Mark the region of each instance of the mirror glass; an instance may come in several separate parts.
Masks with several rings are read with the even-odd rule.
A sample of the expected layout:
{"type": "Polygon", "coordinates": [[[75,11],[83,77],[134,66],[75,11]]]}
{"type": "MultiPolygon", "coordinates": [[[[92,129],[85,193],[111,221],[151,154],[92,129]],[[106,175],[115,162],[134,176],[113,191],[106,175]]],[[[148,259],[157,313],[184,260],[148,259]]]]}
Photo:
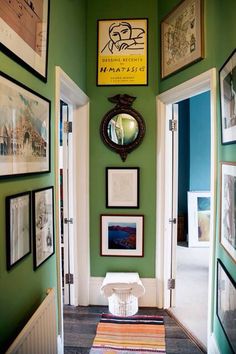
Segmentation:
{"type": "Polygon", "coordinates": [[[131,115],[126,113],[122,113],[115,115],[109,122],[107,128],[107,133],[110,140],[114,143],[120,145],[127,145],[133,143],[137,137],[139,132],[139,128],[137,120],[131,115]]]}

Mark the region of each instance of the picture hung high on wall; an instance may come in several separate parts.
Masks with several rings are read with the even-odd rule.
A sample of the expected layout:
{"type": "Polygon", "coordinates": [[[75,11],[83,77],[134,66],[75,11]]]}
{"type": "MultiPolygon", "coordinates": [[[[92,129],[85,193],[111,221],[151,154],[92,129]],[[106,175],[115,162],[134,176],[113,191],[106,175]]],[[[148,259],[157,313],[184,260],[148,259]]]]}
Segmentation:
{"type": "Polygon", "coordinates": [[[222,140],[222,144],[236,143],[236,48],[231,55],[227,60],[220,70],[220,91],[221,113],[221,120],[222,140]]]}
{"type": "Polygon", "coordinates": [[[7,269],[9,270],[17,263],[21,260],[31,252],[31,192],[25,192],[19,194],[6,197],[6,234],[7,256],[7,269]]]}
{"type": "Polygon", "coordinates": [[[222,245],[236,263],[236,163],[221,162],[221,210],[220,237],[220,241],[222,245]]]}
{"type": "Polygon", "coordinates": [[[33,234],[34,256],[34,269],[36,269],[50,257],[54,254],[55,245],[54,238],[54,192],[53,187],[49,187],[37,190],[32,192],[33,212],[33,234]]]}
{"type": "Polygon", "coordinates": [[[0,173],[0,177],[6,177],[26,174],[50,172],[50,101],[29,89],[18,82],[0,72],[0,162],[1,168],[0,173]]]}
{"type": "Polygon", "coordinates": [[[100,220],[100,228],[101,236],[100,242],[101,256],[118,256],[137,257],[141,257],[144,255],[143,246],[144,215],[101,215],[100,220]]]}
{"type": "Polygon", "coordinates": [[[17,0],[0,0],[0,49],[13,58],[45,82],[47,79],[47,64],[48,41],[49,5],[49,0],[25,0],[21,1],[17,0]]]}
{"type": "Polygon", "coordinates": [[[235,319],[236,307],[236,283],[230,275],[223,263],[217,258],[217,306],[216,313],[217,311],[217,316],[228,341],[230,347],[232,351],[232,353],[236,353],[236,323],[235,319]]]}
{"type": "Polygon", "coordinates": [[[97,55],[97,86],[115,85],[119,86],[124,85],[148,85],[148,71],[147,67],[148,63],[147,59],[148,27],[148,19],[108,19],[106,20],[98,20],[97,25],[98,38],[97,55]]]}
{"type": "Polygon", "coordinates": [[[203,0],[182,0],[180,4],[163,19],[161,23],[161,77],[164,78],[181,69],[203,58],[203,3],[202,5],[203,0]]]}

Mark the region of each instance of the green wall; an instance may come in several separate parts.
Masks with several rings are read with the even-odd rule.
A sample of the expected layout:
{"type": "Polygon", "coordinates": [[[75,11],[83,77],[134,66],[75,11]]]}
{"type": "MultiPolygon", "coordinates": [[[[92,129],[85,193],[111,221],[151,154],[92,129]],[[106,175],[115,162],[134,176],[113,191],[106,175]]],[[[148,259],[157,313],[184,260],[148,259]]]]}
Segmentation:
{"type": "Polygon", "coordinates": [[[2,53],[0,53],[0,70],[37,92],[51,100],[51,122],[52,126],[51,137],[52,148],[51,155],[51,173],[17,177],[11,178],[5,178],[0,180],[0,352],[4,352],[4,349],[9,343],[15,335],[22,327],[45,296],[45,290],[50,287],[57,288],[56,271],[56,259],[55,255],[47,261],[35,271],[33,271],[33,258],[32,253],[14,267],[9,271],[6,270],[6,263],[5,216],[5,197],[28,190],[32,190],[51,185],[54,185],[54,136],[55,116],[54,112],[55,98],[55,65],[59,65],[84,91],[86,87],[85,66],[86,59],[85,55],[86,37],[85,17],[86,17],[86,0],[51,0],[50,13],[50,23],[48,69],[48,79],[47,84],[41,81],[21,66],[2,53]]]}
{"type": "Polygon", "coordinates": [[[153,0],[142,1],[130,0],[121,0],[116,3],[109,0],[88,0],[88,7],[89,11],[87,25],[87,93],[90,98],[90,210],[91,276],[105,276],[106,271],[138,271],[141,277],[155,277],[155,203],[156,159],[155,155],[156,145],[156,113],[155,100],[157,89],[157,69],[158,65],[157,56],[157,2],[153,0]],[[97,39],[97,19],[113,19],[133,18],[148,18],[149,23],[148,42],[149,70],[149,86],[128,86],[122,87],[116,86],[106,87],[96,87],[96,61],[97,39]],[[138,148],[129,154],[125,162],[121,160],[120,156],[106,147],[100,138],[99,129],[101,121],[106,112],[114,106],[106,98],[119,93],[126,93],[138,97],[132,107],[141,113],[145,121],[146,127],[146,134],[142,143],[138,148]],[[100,214],[125,214],[144,215],[144,258],[130,257],[100,257],[100,214]],[[140,209],[106,209],[105,202],[105,167],[140,167],[140,209]]]}
{"type": "MultiPolygon", "coordinates": [[[[199,62],[183,70],[164,80],[159,80],[159,92],[162,92],[183,82],[213,67],[219,70],[236,46],[236,24],[234,16],[236,12],[236,4],[235,0],[227,0],[223,2],[220,0],[204,0],[205,54],[205,58],[199,62]]],[[[220,192],[219,194],[220,161],[236,161],[236,144],[224,146],[221,143],[220,124],[219,86],[217,82],[217,119],[218,123],[217,142],[218,157],[217,160],[218,173],[217,180],[217,206],[216,229],[215,240],[216,246],[215,269],[216,271],[216,257],[220,258],[228,270],[232,277],[236,280],[236,265],[220,244],[219,239],[219,206],[220,192]]],[[[214,288],[214,303],[212,311],[213,317],[213,329],[220,349],[222,353],[231,353],[231,351],[216,314],[215,305],[216,297],[214,288]]],[[[159,21],[180,1],[159,1],[158,13],[159,21]]],[[[214,287],[215,282],[216,273],[214,279],[214,287]]]]}

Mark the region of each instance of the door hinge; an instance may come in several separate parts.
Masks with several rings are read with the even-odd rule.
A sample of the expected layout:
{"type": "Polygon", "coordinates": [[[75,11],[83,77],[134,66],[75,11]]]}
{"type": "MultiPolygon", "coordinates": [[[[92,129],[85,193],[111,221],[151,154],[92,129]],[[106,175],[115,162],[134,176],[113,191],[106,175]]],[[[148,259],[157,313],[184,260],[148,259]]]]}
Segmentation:
{"type": "Polygon", "coordinates": [[[69,218],[68,220],[68,218],[64,218],[64,224],[73,224],[73,218],[69,218]]]}
{"type": "Polygon", "coordinates": [[[168,280],[168,285],[167,283],[168,289],[168,290],[172,290],[175,289],[175,279],[171,278],[169,279],[168,280]]]}
{"type": "Polygon", "coordinates": [[[74,279],[73,274],[69,273],[65,274],[65,283],[68,284],[74,284],[74,279]]]}
{"type": "Polygon", "coordinates": [[[63,127],[64,133],[69,134],[67,133],[72,133],[72,122],[70,121],[66,122],[64,122],[64,129],[63,127]]]}
{"type": "Polygon", "coordinates": [[[170,217],[169,222],[170,223],[176,224],[177,221],[176,218],[171,219],[170,217]]]}
{"type": "Polygon", "coordinates": [[[177,120],[172,119],[170,120],[169,121],[169,131],[173,131],[171,132],[177,131],[177,120]]]}

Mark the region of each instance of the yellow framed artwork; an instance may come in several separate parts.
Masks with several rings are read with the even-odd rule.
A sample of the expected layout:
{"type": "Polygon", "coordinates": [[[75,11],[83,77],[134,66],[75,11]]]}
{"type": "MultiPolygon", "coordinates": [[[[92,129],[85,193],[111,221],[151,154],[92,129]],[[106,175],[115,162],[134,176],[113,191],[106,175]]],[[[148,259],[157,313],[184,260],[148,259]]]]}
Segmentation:
{"type": "Polygon", "coordinates": [[[111,19],[109,20],[98,20],[97,24],[98,28],[97,32],[98,36],[97,65],[97,86],[106,86],[115,85],[119,86],[126,85],[148,85],[147,54],[147,43],[148,21],[147,19],[111,19]]]}

